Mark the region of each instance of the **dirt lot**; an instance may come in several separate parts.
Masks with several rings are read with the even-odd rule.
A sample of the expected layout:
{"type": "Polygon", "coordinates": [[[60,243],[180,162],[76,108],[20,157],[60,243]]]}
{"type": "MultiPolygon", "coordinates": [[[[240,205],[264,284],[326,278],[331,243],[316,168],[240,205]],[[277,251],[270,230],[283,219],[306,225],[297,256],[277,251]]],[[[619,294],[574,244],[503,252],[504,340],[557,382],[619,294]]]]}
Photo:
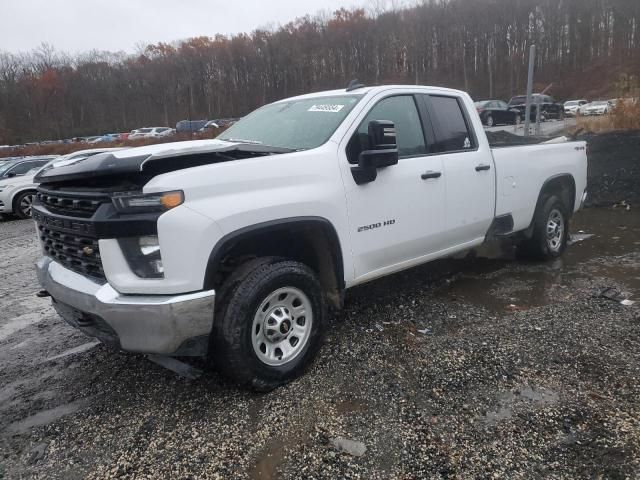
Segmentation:
{"type": "Polygon", "coordinates": [[[440,261],[350,291],[345,310],[334,318],[321,355],[305,378],[263,396],[238,390],[210,372],[190,381],[149,361],[145,356],[121,353],[94,342],[66,325],[52,310],[48,300],[35,297],[38,290],[32,264],[39,253],[31,221],[0,221],[0,450],[0,478],[328,478],[637,478],[640,474],[640,302],[628,307],[599,295],[610,286],[640,301],[640,210],[607,207],[586,209],[575,218],[571,230],[595,234],[571,246],[561,260],[544,264],[516,262],[509,245],[490,244],[474,258],[440,261]],[[358,442],[344,445],[340,438],[358,442]]]}

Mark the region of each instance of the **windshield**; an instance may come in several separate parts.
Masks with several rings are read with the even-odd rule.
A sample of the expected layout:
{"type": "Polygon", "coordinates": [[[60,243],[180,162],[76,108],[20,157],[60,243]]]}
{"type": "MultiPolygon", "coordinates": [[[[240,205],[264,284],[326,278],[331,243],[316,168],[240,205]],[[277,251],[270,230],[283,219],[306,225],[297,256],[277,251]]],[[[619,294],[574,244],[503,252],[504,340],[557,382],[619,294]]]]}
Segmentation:
{"type": "Polygon", "coordinates": [[[217,138],[221,140],[253,143],[298,150],[315,148],[325,143],[360,99],[363,95],[345,95],[338,96],[293,100],[267,105],[253,112],[232,126],[217,138]]]}
{"type": "Polygon", "coordinates": [[[477,107],[483,107],[487,105],[491,101],[478,101],[477,103],[476,101],[474,105],[477,107]]]}
{"type": "Polygon", "coordinates": [[[567,106],[576,106],[580,103],[577,101],[569,101],[564,104],[567,106]]]}
{"type": "Polygon", "coordinates": [[[591,104],[594,105],[605,105],[609,102],[605,101],[595,101],[591,104]]]}

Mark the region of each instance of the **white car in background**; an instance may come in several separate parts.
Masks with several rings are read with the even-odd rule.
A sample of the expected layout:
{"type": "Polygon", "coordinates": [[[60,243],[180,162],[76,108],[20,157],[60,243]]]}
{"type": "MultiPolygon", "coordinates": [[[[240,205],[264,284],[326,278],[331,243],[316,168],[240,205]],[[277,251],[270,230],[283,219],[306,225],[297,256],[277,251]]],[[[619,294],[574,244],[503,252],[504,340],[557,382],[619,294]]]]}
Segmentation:
{"type": "Polygon", "coordinates": [[[175,130],[169,127],[147,127],[134,130],[130,133],[128,139],[151,138],[159,138],[174,135],[175,130]]]}
{"type": "Polygon", "coordinates": [[[0,164],[0,214],[15,215],[20,218],[29,218],[38,183],[34,182],[34,176],[42,170],[72,164],[93,155],[110,151],[121,150],[117,148],[99,148],[79,151],[63,156],[29,157],[16,161],[12,161],[10,166],[0,164]]]}
{"type": "Polygon", "coordinates": [[[614,103],[609,100],[602,100],[600,101],[593,101],[581,107],[579,111],[580,115],[587,116],[605,115],[610,113],[614,107],[614,103]]]}
{"type": "Polygon", "coordinates": [[[588,104],[588,100],[583,99],[579,100],[571,100],[564,103],[564,108],[565,116],[576,116],[579,112],[581,107],[588,104]]]}

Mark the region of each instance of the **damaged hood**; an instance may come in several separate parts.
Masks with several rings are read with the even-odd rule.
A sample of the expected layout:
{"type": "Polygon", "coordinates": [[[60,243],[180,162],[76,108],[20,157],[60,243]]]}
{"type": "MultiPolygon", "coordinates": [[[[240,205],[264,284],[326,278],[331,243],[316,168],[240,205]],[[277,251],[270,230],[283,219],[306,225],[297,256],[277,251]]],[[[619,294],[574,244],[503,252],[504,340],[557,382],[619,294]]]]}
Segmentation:
{"type": "Polygon", "coordinates": [[[191,167],[255,156],[292,152],[288,149],[257,144],[224,141],[218,140],[195,140],[151,145],[98,154],[67,165],[47,169],[39,172],[35,180],[41,183],[50,183],[109,176],[115,176],[142,173],[151,173],[163,163],[166,171],[178,170],[191,167]]]}

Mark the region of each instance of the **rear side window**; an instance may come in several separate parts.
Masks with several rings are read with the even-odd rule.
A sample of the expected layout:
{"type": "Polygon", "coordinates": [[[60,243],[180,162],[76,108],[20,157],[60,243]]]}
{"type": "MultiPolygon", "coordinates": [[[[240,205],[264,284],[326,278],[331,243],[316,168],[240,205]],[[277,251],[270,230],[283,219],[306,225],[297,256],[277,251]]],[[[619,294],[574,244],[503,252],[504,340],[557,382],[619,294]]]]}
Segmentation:
{"type": "Polygon", "coordinates": [[[449,152],[471,150],[476,147],[474,138],[470,131],[462,109],[458,99],[454,97],[438,96],[430,96],[434,126],[436,137],[436,152],[449,152]]]}
{"type": "Polygon", "coordinates": [[[377,103],[365,117],[347,146],[347,152],[350,163],[357,163],[359,153],[370,148],[368,136],[368,126],[370,121],[377,120],[388,120],[394,122],[399,157],[426,155],[427,151],[421,120],[413,96],[409,95],[401,95],[386,98],[377,103]]]}
{"type": "Polygon", "coordinates": [[[8,171],[7,174],[12,173],[16,175],[23,175],[34,168],[44,165],[44,164],[48,162],[44,161],[44,162],[31,161],[29,162],[24,162],[17,165],[13,168],[8,171]]]}

